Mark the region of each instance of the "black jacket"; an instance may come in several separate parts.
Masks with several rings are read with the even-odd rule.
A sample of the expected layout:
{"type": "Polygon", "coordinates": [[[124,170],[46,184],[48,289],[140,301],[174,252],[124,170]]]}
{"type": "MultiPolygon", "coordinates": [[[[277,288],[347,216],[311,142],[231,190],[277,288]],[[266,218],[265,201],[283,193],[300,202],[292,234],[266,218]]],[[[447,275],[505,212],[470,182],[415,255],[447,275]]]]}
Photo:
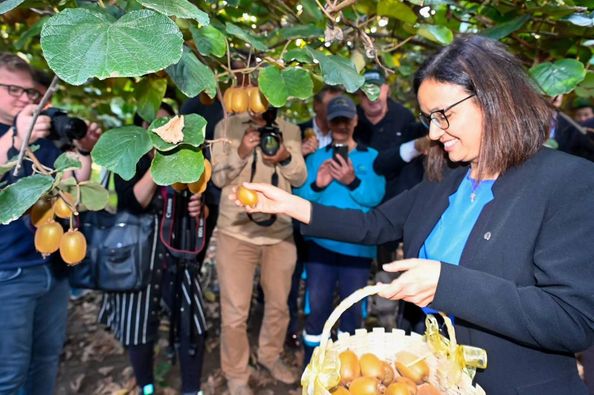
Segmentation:
{"type": "MultiPolygon", "coordinates": [[[[578,377],[574,353],[586,349],[594,340],[594,164],[550,149],[544,148],[522,165],[509,170],[499,177],[493,187],[494,199],[485,206],[466,243],[459,266],[442,264],[438,287],[431,307],[455,316],[458,342],[487,349],[489,367],[477,374],[477,382],[491,395],[570,395],[587,394],[587,390],[578,377]]],[[[403,237],[405,257],[417,257],[420,248],[448,205],[448,198],[458,187],[467,170],[463,167],[452,170],[440,183],[425,181],[368,213],[348,211],[314,205],[311,225],[301,227],[304,235],[332,238],[357,243],[376,244],[403,237]]],[[[415,316],[409,313],[419,308],[408,303],[405,320],[415,316]]]]}

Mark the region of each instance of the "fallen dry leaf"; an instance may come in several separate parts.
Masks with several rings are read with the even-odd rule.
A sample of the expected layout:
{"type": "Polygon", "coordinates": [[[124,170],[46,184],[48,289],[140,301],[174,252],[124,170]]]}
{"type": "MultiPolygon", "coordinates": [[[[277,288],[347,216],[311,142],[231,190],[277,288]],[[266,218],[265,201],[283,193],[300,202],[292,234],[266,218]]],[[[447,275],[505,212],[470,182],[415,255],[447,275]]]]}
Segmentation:
{"type": "Polygon", "coordinates": [[[155,133],[165,141],[172,144],[176,144],[182,141],[184,137],[183,130],[184,124],[184,120],[183,116],[178,116],[176,115],[164,125],[157,128],[153,129],[154,134],[155,133]]]}

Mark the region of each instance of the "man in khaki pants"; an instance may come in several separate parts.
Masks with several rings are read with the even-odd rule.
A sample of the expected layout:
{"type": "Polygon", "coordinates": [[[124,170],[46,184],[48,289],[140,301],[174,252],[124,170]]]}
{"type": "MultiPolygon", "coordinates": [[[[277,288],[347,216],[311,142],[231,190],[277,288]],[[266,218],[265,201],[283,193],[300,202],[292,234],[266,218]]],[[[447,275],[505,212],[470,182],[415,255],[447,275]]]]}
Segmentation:
{"type": "MultiPolygon", "coordinates": [[[[265,137],[258,129],[266,125],[263,116],[242,113],[219,122],[215,131],[215,138],[227,138],[231,144],[214,144],[212,153],[213,171],[212,181],[222,189],[218,227],[216,262],[221,292],[221,363],[231,395],[253,395],[248,383],[250,372],[248,367],[249,357],[249,346],[247,334],[247,325],[256,266],[260,263],[260,279],[265,299],[265,310],[259,337],[258,359],[260,364],[267,368],[274,378],[285,383],[294,383],[298,377],[280,359],[289,319],[287,300],[296,259],[296,254],[290,218],[285,216],[271,217],[267,215],[256,214],[251,218],[228,198],[233,188],[249,181],[271,183],[287,191],[302,184],[307,179],[306,169],[301,152],[300,132],[297,126],[280,119],[275,120],[282,137],[277,140],[270,136],[263,152],[260,142],[265,137]]],[[[275,111],[268,110],[268,119],[276,119],[275,111]]]]}

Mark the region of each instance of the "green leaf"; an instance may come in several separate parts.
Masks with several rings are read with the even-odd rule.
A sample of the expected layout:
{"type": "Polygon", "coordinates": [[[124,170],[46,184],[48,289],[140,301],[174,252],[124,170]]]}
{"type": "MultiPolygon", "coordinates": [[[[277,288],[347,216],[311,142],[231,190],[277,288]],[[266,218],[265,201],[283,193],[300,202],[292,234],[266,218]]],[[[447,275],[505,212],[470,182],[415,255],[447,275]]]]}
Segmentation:
{"type": "MultiPolygon", "coordinates": [[[[109,193],[107,189],[97,182],[87,181],[79,183],[80,193],[80,203],[83,207],[85,209],[92,211],[96,211],[104,209],[107,205],[109,200],[109,193]]],[[[60,188],[76,197],[77,189],[74,179],[70,178],[70,179],[65,180],[60,184],[60,188]]]]}
{"type": "Polygon", "coordinates": [[[156,11],[167,16],[173,16],[184,19],[193,19],[202,25],[207,25],[210,23],[208,15],[193,4],[186,0],[136,0],[141,4],[146,7],[156,11]]]}
{"type": "Polygon", "coordinates": [[[211,25],[200,28],[195,28],[194,26],[190,26],[191,34],[199,52],[205,56],[213,55],[216,57],[221,57],[225,55],[226,51],[226,40],[224,34],[211,25]]]}
{"type": "Polygon", "coordinates": [[[583,27],[594,27],[594,12],[593,12],[589,14],[585,13],[576,13],[563,19],[564,20],[569,22],[575,25],[583,27]]]}
{"type": "Polygon", "coordinates": [[[309,64],[313,62],[313,58],[307,49],[301,48],[295,48],[288,51],[284,54],[283,59],[286,62],[290,62],[294,60],[299,61],[297,62],[309,64]]]}
{"type": "Polygon", "coordinates": [[[288,89],[280,71],[274,66],[270,66],[261,70],[258,77],[258,84],[260,89],[271,105],[275,107],[281,107],[285,105],[289,94],[288,89]]]}
{"type": "Polygon", "coordinates": [[[14,45],[17,50],[21,50],[25,48],[29,44],[33,38],[38,36],[41,32],[43,26],[49,17],[43,17],[21,35],[15,43],[14,45]]]}
{"type": "Polygon", "coordinates": [[[182,146],[171,152],[164,153],[157,151],[151,165],[151,172],[154,182],[159,185],[170,185],[176,182],[188,183],[197,181],[203,172],[204,168],[204,157],[202,151],[198,148],[186,146],[182,146]]]}
{"type": "Polygon", "coordinates": [[[585,77],[583,81],[576,87],[575,92],[577,96],[594,98],[594,72],[588,72],[585,77]]]}
{"type": "Polygon", "coordinates": [[[136,86],[135,93],[138,109],[137,107],[137,112],[142,118],[148,122],[154,120],[159,109],[167,88],[167,80],[164,78],[153,78],[149,77],[147,78],[143,78],[136,86]]]}
{"type": "Polygon", "coordinates": [[[25,1],[26,0],[6,0],[0,3],[0,14],[3,14],[17,7],[25,1]]]}
{"type": "Polygon", "coordinates": [[[184,127],[182,130],[184,137],[180,143],[174,144],[169,143],[161,139],[159,135],[153,132],[153,129],[160,127],[167,123],[173,117],[164,117],[154,120],[147,129],[148,130],[152,145],[159,151],[170,151],[182,144],[190,145],[198,148],[204,141],[205,137],[205,130],[207,122],[202,116],[195,114],[184,115],[184,127]]]}
{"type": "Polygon", "coordinates": [[[416,23],[417,19],[416,13],[408,6],[399,0],[383,0],[378,3],[377,10],[378,15],[391,17],[412,24],[416,23]]]}
{"type": "Polygon", "coordinates": [[[255,49],[261,51],[267,51],[268,49],[267,45],[264,42],[250,34],[245,31],[238,26],[230,22],[226,22],[226,29],[227,33],[232,35],[248,43],[255,49]]]}
{"type": "Polygon", "coordinates": [[[0,178],[1,180],[3,176],[10,171],[16,166],[17,161],[10,161],[3,164],[0,164],[0,178]]]}
{"type": "Polygon", "coordinates": [[[76,169],[81,169],[82,165],[78,158],[76,154],[72,152],[64,152],[55,160],[54,165],[54,170],[57,172],[76,169]]]}
{"type": "Polygon", "coordinates": [[[281,28],[278,32],[279,37],[283,40],[286,40],[299,38],[303,39],[316,37],[320,37],[324,36],[324,30],[314,25],[296,25],[294,26],[281,28]]]}
{"type": "Polygon", "coordinates": [[[363,76],[359,75],[354,65],[349,59],[336,55],[327,56],[321,52],[316,50],[308,49],[310,54],[319,62],[325,83],[329,85],[343,85],[348,93],[354,93],[362,86],[365,80],[363,76]]]}
{"type": "Polygon", "coordinates": [[[442,44],[446,45],[450,43],[453,39],[453,34],[451,30],[444,26],[440,26],[424,24],[421,24],[418,30],[417,34],[429,40],[442,44]]]}
{"type": "Polygon", "coordinates": [[[315,0],[301,0],[300,3],[302,5],[303,13],[302,11],[301,19],[306,22],[320,22],[324,20],[324,16],[322,12],[319,8],[315,0]]]}
{"type": "Polygon", "coordinates": [[[98,11],[85,9],[67,9],[49,18],[44,25],[41,34],[41,44],[44,56],[52,70],[63,80],[72,85],[80,85],[86,82],[88,78],[95,77],[99,78],[139,76],[158,71],[178,61],[182,55],[183,37],[177,26],[170,18],[150,10],[133,11],[114,22],[107,16],[98,11]]]}
{"type": "Polygon", "coordinates": [[[546,62],[535,66],[530,69],[530,74],[545,93],[550,96],[555,96],[572,91],[586,76],[586,71],[582,63],[574,59],[561,59],[554,63],[546,62]]]}
{"type": "Polygon", "coordinates": [[[305,100],[313,96],[313,82],[308,71],[302,68],[295,67],[291,67],[283,70],[281,74],[287,88],[288,96],[290,97],[294,97],[305,100]]]}
{"type": "Polygon", "coordinates": [[[136,164],[141,157],[152,149],[151,141],[145,129],[135,126],[126,126],[119,128],[111,129],[102,134],[92,151],[92,158],[95,163],[119,175],[125,180],[130,180],[134,175],[136,171],[136,164]]]}
{"type": "Polygon", "coordinates": [[[178,63],[167,68],[166,71],[178,87],[186,96],[191,97],[197,96],[200,92],[204,91],[208,96],[212,98],[216,95],[217,83],[215,76],[211,69],[199,61],[192,51],[188,48],[184,46],[183,54],[178,63]]]}
{"type": "Polygon", "coordinates": [[[375,101],[379,98],[381,91],[380,87],[378,85],[370,83],[365,83],[361,88],[361,89],[366,95],[369,99],[371,101],[375,101]]]}
{"type": "Polygon", "coordinates": [[[23,178],[12,184],[0,191],[0,224],[6,225],[22,216],[24,212],[28,209],[45,193],[51,188],[54,181],[53,177],[44,175],[37,174],[32,176],[23,178]]]}
{"type": "Polygon", "coordinates": [[[531,15],[523,15],[506,22],[498,24],[490,28],[483,30],[480,34],[487,37],[491,38],[495,40],[499,40],[518,30],[527,22],[531,19],[531,15]]]}

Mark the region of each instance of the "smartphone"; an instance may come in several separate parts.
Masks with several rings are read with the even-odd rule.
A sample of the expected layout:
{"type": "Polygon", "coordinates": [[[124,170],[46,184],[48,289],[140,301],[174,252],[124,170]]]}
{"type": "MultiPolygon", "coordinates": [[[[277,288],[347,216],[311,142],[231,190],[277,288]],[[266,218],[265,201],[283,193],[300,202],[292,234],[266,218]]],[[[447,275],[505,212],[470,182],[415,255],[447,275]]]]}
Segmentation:
{"type": "Polygon", "coordinates": [[[339,155],[343,157],[343,158],[348,164],[348,145],[344,144],[334,144],[333,147],[333,158],[335,158],[339,155]]]}

